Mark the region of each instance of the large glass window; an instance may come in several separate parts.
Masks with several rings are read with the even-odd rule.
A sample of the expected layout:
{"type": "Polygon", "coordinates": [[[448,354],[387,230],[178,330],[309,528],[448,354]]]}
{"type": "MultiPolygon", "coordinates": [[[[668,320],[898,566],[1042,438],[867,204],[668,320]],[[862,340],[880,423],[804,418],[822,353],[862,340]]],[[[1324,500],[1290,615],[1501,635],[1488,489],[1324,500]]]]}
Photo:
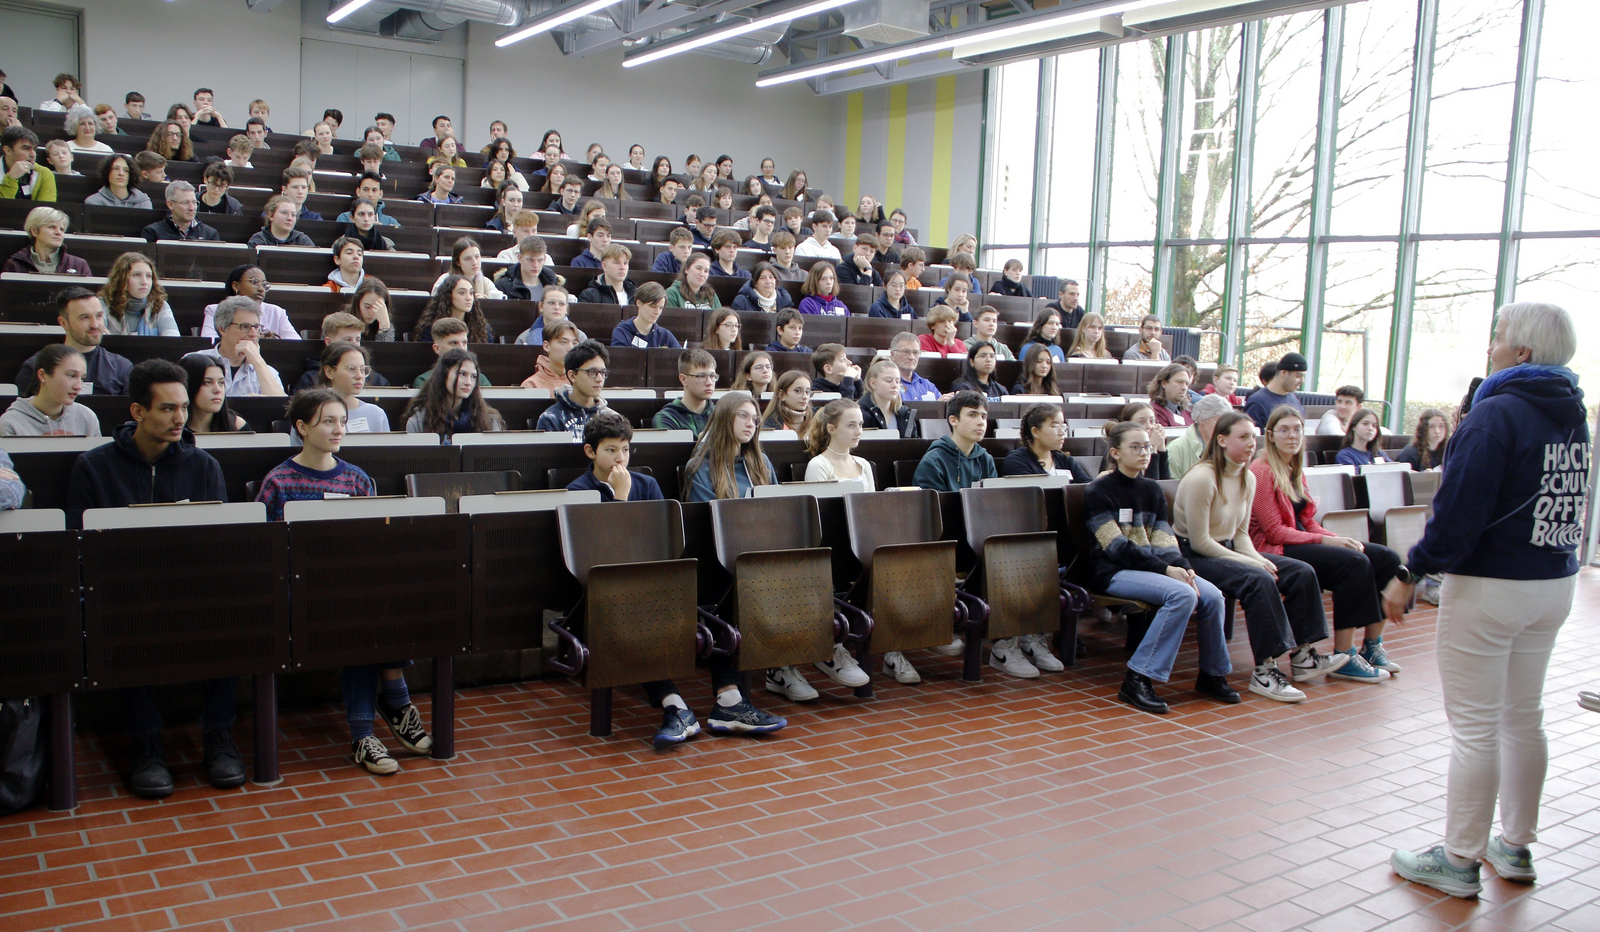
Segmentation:
{"type": "Polygon", "coordinates": [[[1269,238],[1308,235],[1314,169],[1324,16],[1320,11],[1268,19],[1262,25],[1251,188],[1251,236],[1269,238]]]}
{"type": "Polygon", "coordinates": [[[1486,352],[1491,326],[1498,248],[1496,241],[1430,241],[1419,244],[1416,295],[1413,307],[1405,424],[1413,426],[1422,408],[1433,407],[1448,411],[1461,399],[1473,377],[1487,375],[1486,352]]]}
{"type": "Polygon", "coordinates": [[[1533,230],[1600,229],[1600,185],[1596,185],[1595,156],[1600,149],[1600,122],[1594,119],[1595,102],[1600,99],[1600,69],[1593,39],[1600,31],[1600,5],[1586,0],[1546,0],[1537,78],[1523,228],[1533,230]]]}
{"type": "Polygon", "coordinates": [[[1151,280],[1153,269],[1153,247],[1139,247],[1114,247],[1107,250],[1106,284],[1102,312],[1109,324],[1137,325],[1142,317],[1151,311],[1151,280]]]}
{"type": "MultiPolygon", "coordinates": [[[[989,219],[985,245],[1027,245],[1030,241],[1034,179],[1035,146],[1037,126],[1039,61],[1031,60],[1001,67],[992,71],[992,80],[998,85],[994,92],[995,108],[998,112],[994,154],[989,175],[990,205],[986,215],[989,219]]],[[[986,256],[986,266],[993,261],[986,256]]]]}
{"type": "Polygon", "coordinates": [[[1053,132],[1049,176],[1049,208],[1045,236],[1050,243],[1087,243],[1090,236],[1097,114],[1100,52],[1088,51],[1057,57],[1055,65],[1053,132]]]}
{"type": "Polygon", "coordinates": [[[1348,383],[1363,387],[1369,399],[1387,398],[1386,369],[1396,276],[1397,247],[1386,243],[1334,243],[1329,248],[1318,384],[1326,391],[1348,383]]]}
{"type": "Polygon", "coordinates": [[[1396,235],[1399,228],[1418,3],[1399,0],[1380,3],[1360,3],[1344,6],[1345,30],[1340,86],[1340,105],[1331,230],[1338,235],[1396,235]]]}
{"type": "MultiPolygon", "coordinates": [[[[1580,376],[1580,384],[1592,398],[1600,384],[1600,315],[1594,312],[1595,295],[1600,295],[1600,264],[1596,263],[1595,256],[1600,250],[1600,239],[1529,239],[1522,242],[1516,298],[1520,301],[1546,301],[1566,308],[1574,319],[1578,334],[1578,351],[1569,366],[1580,376]]],[[[1479,355],[1483,352],[1490,335],[1486,328],[1479,336],[1479,355]]]]}
{"type": "Polygon", "coordinates": [[[1111,171],[1110,239],[1122,241],[1154,240],[1157,215],[1156,207],[1164,101],[1166,38],[1124,44],[1118,48],[1118,75],[1116,93],[1116,116],[1111,171]]]}
{"type": "Polygon", "coordinates": [[[1302,350],[1301,333],[1304,313],[1305,279],[1308,247],[1303,244],[1252,244],[1245,250],[1246,272],[1243,305],[1246,327],[1246,356],[1276,359],[1286,352],[1302,350]]]}

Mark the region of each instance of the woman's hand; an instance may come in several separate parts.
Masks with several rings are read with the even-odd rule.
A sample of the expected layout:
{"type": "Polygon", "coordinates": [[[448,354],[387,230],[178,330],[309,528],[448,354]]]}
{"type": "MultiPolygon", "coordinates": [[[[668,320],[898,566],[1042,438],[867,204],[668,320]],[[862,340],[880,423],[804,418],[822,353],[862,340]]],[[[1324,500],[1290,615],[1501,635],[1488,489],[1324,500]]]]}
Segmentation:
{"type": "Polygon", "coordinates": [[[1262,567],[1275,581],[1279,575],[1278,568],[1275,563],[1262,556],[1261,561],[1262,567]]]}
{"type": "Polygon", "coordinates": [[[1382,592],[1382,599],[1384,614],[1387,620],[1399,624],[1403,624],[1406,607],[1410,602],[1416,586],[1402,582],[1399,578],[1393,578],[1382,592]]]}
{"type": "Polygon", "coordinates": [[[1323,542],[1326,545],[1339,547],[1355,550],[1359,552],[1364,552],[1364,547],[1362,543],[1352,538],[1333,535],[1326,535],[1323,542]]]}
{"type": "Polygon", "coordinates": [[[1169,566],[1166,571],[1166,575],[1173,579],[1187,584],[1198,591],[1195,581],[1196,574],[1193,570],[1175,566],[1169,566]]]}

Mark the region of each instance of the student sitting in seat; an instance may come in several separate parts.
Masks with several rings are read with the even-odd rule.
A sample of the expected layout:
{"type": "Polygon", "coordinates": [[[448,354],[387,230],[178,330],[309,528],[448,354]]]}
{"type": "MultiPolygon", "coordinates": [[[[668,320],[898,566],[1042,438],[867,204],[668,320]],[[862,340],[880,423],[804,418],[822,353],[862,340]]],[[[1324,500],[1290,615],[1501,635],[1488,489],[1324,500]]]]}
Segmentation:
{"type": "Polygon", "coordinates": [[[811,353],[812,349],[803,345],[804,319],[802,313],[793,309],[785,309],[778,313],[776,321],[776,340],[768,344],[766,352],[798,352],[811,353]]]}
{"type": "Polygon", "coordinates": [[[805,481],[857,480],[863,484],[863,491],[870,492],[877,490],[871,463],[851,452],[858,447],[864,428],[860,407],[853,400],[837,399],[827,403],[812,418],[804,438],[811,457],[805,472],[805,481]]]}
{"type": "Polygon", "coordinates": [[[1020,357],[1026,358],[1031,348],[1036,344],[1044,346],[1054,362],[1066,362],[1067,354],[1058,343],[1062,329],[1060,313],[1047,308],[1039,313],[1018,353],[1020,357]]]}
{"type": "Polygon", "coordinates": [[[1149,399],[1158,423],[1163,427],[1182,427],[1191,425],[1194,421],[1190,411],[1189,388],[1191,376],[1186,367],[1177,362],[1164,367],[1152,379],[1148,386],[1149,399]]]}
{"type": "Polygon", "coordinates": [[[747,280],[751,279],[751,273],[737,264],[737,255],[740,244],[740,235],[732,230],[723,230],[714,234],[711,240],[710,248],[715,257],[712,263],[711,274],[716,276],[747,280]]]}
{"type": "Polygon", "coordinates": [[[168,180],[165,171],[167,160],[159,154],[147,150],[135,154],[133,161],[138,183],[149,182],[153,183],[166,184],[168,180]]]}
{"type": "Polygon", "coordinates": [[[868,317],[911,320],[917,316],[915,309],[905,296],[907,281],[905,273],[897,269],[891,271],[885,279],[885,292],[876,299],[869,308],[868,317]]]}
{"type": "Polygon", "coordinates": [[[838,278],[835,265],[827,262],[817,262],[812,265],[801,288],[802,296],[798,309],[800,314],[813,314],[833,316],[848,316],[851,310],[837,297],[837,286],[838,278]]]}
{"type": "Polygon", "coordinates": [[[711,396],[715,388],[717,377],[715,358],[703,349],[690,349],[683,352],[678,361],[678,378],[684,392],[681,398],[671,401],[653,416],[652,427],[659,429],[688,429],[697,441],[709,422],[714,403],[711,396]]]}
{"type": "MultiPolygon", "coordinates": [[[[122,395],[132,363],[123,357],[103,348],[101,342],[106,332],[105,309],[100,296],[80,286],[70,285],[56,294],[55,301],[58,311],[57,322],[64,330],[63,344],[85,358],[85,380],[93,384],[93,395],[122,395]]],[[[38,367],[38,354],[23,361],[14,381],[20,396],[26,397],[34,393],[38,367]]]]}
{"type": "Polygon", "coordinates": [[[1048,344],[1035,343],[1023,353],[1023,362],[1018,381],[1013,387],[1012,393],[1026,395],[1047,395],[1058,396],[1062,394],[1057,384],[1054,373],[1055,361],[1049,351],[1048,344]]]}
{"type": "MultiPolygon", "coordinates": [[[[602,275],[581,292],[578,299],[580,303],[612,304],[625,306],[636,303],[637,286],[627,276],[632,250],[620,244],[610,244],[600,251],[602,275]]],[[[658,284],[652,282],[660,292],[664,303],[665,291],[658,284]]]]}
{"type": "Polygon", "coordinates": [[[868,367],[860,402],[865,429],[896,429],[902,438],[920,438],[920,423],[914,412],[903,404],[901,393],[901,375],[897,363],[890,359],[878,359],[868,367]]]}
{"type": "Polygon", "coordinates": [[[544,410],[538,418],[535,429],[542,431],[566,431],[581,439],[584,424],[606,406],[602,396],[605,382],[608,375],[609,351],[597,341],[586,340],[567,352],[564,363],[568,386],[567,391],[556,391],[552,405],[544,410]]]}
{"type": "Polygon", "coordinates": [[[991,401],[997,400],[1007,395],[1007,391],[993,376],[997,361],[997,356],[992,346],[986,343],[978,343],[968,347],[962,374],[952,385],[952,391],[970,390],[982,394],[991,401]]]}
{"type": "Polygon", "coordinates": [[[1166,715],[1169,706],[1154,693],[1152,682],[1168,681],[1190,618],[1198,608],[1199,666],[1195,690],[1227,704],[1241,701],[1225,677],[1233,670],[1223,630],[1224,596],[1214,584],[1198,575],[1183,554],[1168,519],[1164,490],[1143,475],[1151,449],[1148,433],[1136,424],[1123,421],[1107,431],[1111,458],[1117,469],[1091,482],[1084,494],[1085,512],[1096,544],[1090,556],[1095,589],[1117,597],[1142,601],[1156,608],[1156,614],[1128,665],[1118,699],[1143,711],[1166,715]]]}
{"type": "MultiPolygon", "coordinates": [[[[1142,427],[1148,434],[1152,449],[1145,477],[1156,480],[1165,480],[1175,478],[1170,469],[1170,458],[1164,429],[1159,423],[1149,402],[1143,400],[1128,403],[1121,409],[1116,417],[1107,422],[1106,429],[1123,422],[1132,422],[1142,427]]],[[[1116,469],[1109,456],[1103,456],[1101,464],[1101,473],[1116,469]]]]}
{"type": "Polygon", "coordinates": [[[0,436],[68,436],[97,437],[101,435],[98,417],[85,405],[75,402],[82,390],[86,365],[83,355],[65,344],[52,344],[45,347],[34,357],[36,393],[30,398],[16,398],[0,418],[0,436]]]}
{"type": "Polygon", "coordinates": [[[1068,358],[1089,358],[1108,359],[1112,358],[1107,345],[1104,318],[1099,314],[1093,312],[1082,315],[1073,341],[1067,353],[1068,358]]]}
{"type": "Polygon", "coordinates": [[[652,271],[676,275],[680,272],[683,263],[689,256],[693,249],[693,235],[687,228],[675,227],[668,234],[669,251],[657,255],[652,265],[652,271]]]}
{"type": "Polygon", "coordinates": [[[883,280],[872,264],[877,251],[877,239],[868,233],[856,237],[851,257],[840,261],[835,268],[841,284],[863,285],[881,287],[885,284],[883,280]]]}
{"type": "Polygon", "coordinates": [[[468,338],[470,343],[485,343],[494,342],[493,333],[473,288],[472,281],[458,274],[447,273],[443,280],[437,285],[413,332],[413,339],[420,340],[430,335],[434,322],[445,317],[453,317],[464,321],[468,327],[468,338]]]}
{"type": "Polygon", "coordinates": [[[203,175],[203,184],[199,192],[197,203],[197,212],[236,216],[243,216],[244,212],[241,203],[227,193],[233,182],[233,169],[225,163],[211,162],[206,165],[203,175]]]}
{"type": "Polygon", "coordinates": [[[709,315],[701,347],[707,350],[738,350],[742,324],[738,313],[730,308],[722,308],[709,315]]]}
{"type": "Polygon", "coordinates": [[[263,210],[264,225],[262,229],[250,237],[247,244],[253,247],[270,246],[285,246],[314,247],[315,243],[303,232],[296,230],[297,209],[292,199],[283,195],[276,195],[268,199],[263,210]]]}
{"type": "Polygon", "coordinates": [[[344,405],[347,413],[346,430],[351,433],[372,432],[387,432],[391,430],[386,411],[376,405],[358,398],[365,385],[375,374],[371,368],[369,352],[357,343],[333,342],[326,346],[321,356],[316,382],[316,388],[328,388],[337,393],[344,405]]]}
{"type": "MultiPolygon", "coordinates": [[[[464,321],[451,317],[442,317],[431,326],[432,348],[437,358],[441,357],[447,352],[454,349],[468,350],[468,328],[464,321]]],[[[422,373],[413,380],[412,387],[418,390],[429,381],[437,366],[422,373]]],[[[490,382],[480,370],[477,375],[479,387],[490,387],[490,382]]]]}
{"type": "Polygon", "coordinates": [[[1009,259],[1004,264],[1002,277],[996,280],[991,288],[991,292],[1004,295],[1028,298],[1032,297],[1031,292],[1027,285],[1022,282],[1023,266],[1022,261],[1015,259],[1009,259]]]}
{"type": "Polygon", "coordinates": [[[347,294],[352,293],[365,280],[364,263],[365,251],[359,239],[348,236],[342,236],[333,243],[332,250],[337,267],[329,273],[326,284],[330,291],[347,294]]]}
{"type": "Polygon", "coordinates": [[[505,429],[503,418],[481,395],[478,358],[464,348],[452,348],[443,352],[405,411],[407,433],[438,433],[447,444],[456,432],[497,432],[505,429]]]}
{"type": "Polygon", "coordinates": [[[559,199],[550,203],[548,209],[570,216],[576,216],[579,212],[578,201],[583,185],[583,180],[578,176],[563,177],[559,184],[559,199]]]}
{"type": "MultiPolygon", "coordinates": [[[[193,436],[185,427],[188,398],[186,371],[168,360],[148,359],[134,366],[128,378],[131,421],[116,429],[113,441],[78,455],[70,471],[66,509],[68,528],[81,528],[85,510],[142,504],[228,501],[222,468],[210,454],[196,447],[193,436]]],[[[160,738],[163,723],[149,687],[124,688],[121,697],[132,739],[130,789],[142,798],[162,798],[174,792],[174,781],[166,764],[160,738]]],[[[218,789],[241,786],[247,775],[230,733],[236,708],[233,678],[224,676],[203,682],[204,705],[201,717],[204,765],[209,782],[218,789]]]]}
{"type": "Polygon", "coordinates": [[[953,307],[941,305],[930,308],[926,319],[931,332],[918,337],[919,350],[924,353],[936,353],[945,357],[953,355],[967,355],[968,347],[957,337],[957,323],[958,311],[953,307]]]}
{"type": "Polygon", "coordinates": [[[1409,464],[1413,471],[1425,471],[1442,467],[1450,436],[1450,422],[1444,412],[1436,408],[1426,408],[1420,413],[1412,441],[1394,457],[1395,461],[1409,464]]]}
{"type": "Polygon", "coordinates": [[[848,359],[844,345],[836,343],[824,343],[813,352],[812,363],[815,374],[811,383],[813,393],[839,393],[843,399],[853,400],[859,398],[862,391],[861,368],[848,359]]]}
{"type": "MultiPolygon", "coordinates": [[[[1317,424],[1315,433],[1320,435],[1343,436],[1347,431],[1351,417],[1364,402],[1364,392],[1359,386],[1345,385],[1336,389],[1334,407],[1322,415],[1317,424]]],[[[1222,367],[1218,367],[1217,378],[1221,379],[1222,367]]],[[[1237,369],[1234,369],[1234,383],[1237,384],[1237,369]]]]}
{"type": "Polygon", "coordinates": [[[781,281],[804,281],[807,276],[806,270],[799,267],[794,261],[797,239],[792,233],[786,230],[781,230],[773,234],[771,248],[772,253],[769,262],[781,281]]]}
{"type": "Polygon", "coordinates": [[[813,413],[811,402],[811,379],[801,370],[789,370],[779,376],[773,395],[763,412],[762,429],[767,430],[792,430],[803,439],[813,413]]]}
{"type": "Polygon", "coordinates": [[[743,285],[731,305],[735,310],[749,311],[775,312],[794,305],[789,293],[778,285],[778,273],[770,263],[763,262],[757,264],[750,274],[750,280],[743,285]]]}
{"type": "Polygon", "coordinates": [[[84,202],[86,206],[125,207],[139,209],[152,209],[152,204],[148,194],[134,186],[137,175],[133,159],[124,154],[114,154],[101,162],[99,174],[102,185],[100,189],[86,198],[84,202]]]}
{"type": "Polygon", "coordinates": [[[774,380],[774,366],[770,354],[764,351],[755,351],[746,356],[732,385],[733,391],[745,391],[758,400],[772,388],[774,380]]]}
{"type": "Polygon", "coordinates": [[[121,254],[114,262],[100,291],[100,297],[107,311],[106,322],[107,332],[114,335],[177,337],[180,332],[165,292],[161,285],[152,260],[142,253],[129,252],[121,254]]]}
{"type": "Polygon", "coordinates": [[[591,461],[591,469],[567,485],[568,491],[598,491],[603,502],[660,500],[664,497],[652,476],[627,470],[633,429],[625,417],[613,411],[606,410],[598,413],[585,424],[583,430],[584,455],[591,461]]]}
{"type": "MultiPolygon", "coordinates": [[[[468,279],[471,283],[474,295],[479,298],[499,298],[503,294],[483,272],[481,248],[475,240],[469,237],[461,237],[456,240],[452,247],[450,268],[435,281],[432,291],[437,294],[447,277],[454,275],[468,279]]],[[[493,342],[492,335],[489,341],[493,342]]]]}
{"type": "Polygon", "coordinates": [[[962,322],[971,322],[970,301],[971,288],[970,280],[962,277],[952,276],[944,284],[945,294],[935,299],[933,306],[948,306],[957,312],[957,321],[962,322]]]}
{"type": "Polygon", "coordinates": [[[999,464],[1000,476],[1037,475],[1069,475],[1073,482],[1088,482],[1094,479],[1094,474],[1087,465],[1062,450],[1068,432],[1060,405],[1043,403],[1030,406],[1023,416],[1020,431],[1022,445],[1009,453],[999,464]]]}
{"type": "Polygon", "coordinates": [[[666,303],[668,307],[685,307],[703,310],[715,310],[722,306],[719,296],[707,283],[710,275],[710,258],[702,253],[694,253],[685,260],[676,280],[666,291],[666,303]]]}
{"type": "Polygon", "coordinates": [[[968,337],[965,342],[969,348],[979,343],[983,343],[993,348],[998,361],[1012,361],[1016,358],[1008,346],[996,338],[999,321],[999,312],[995,307],[985,305],[979,308],[974,316],[972,336],[968,337]]]}
{"type": "Polygon", "coordinates": [[[714,208],[696,203],[700,198],[697,194],[691,198],[685,213],[684,222],[691,232],[696,246],[711,249],[712,240],[717,231],[717,214],[714,208]]]}
{"type": "Polygon", "coordinates": [[[249,426],[242,417],[233,412],[227,402],[225,372],[215,361],[199,356],[186,356],[179,363],[188,375],[189,410],[187,427],[195,434],[222,433],[248,430],[249,426]]]}
{"type": "MultiPolygon", "coordinates": [[[[564,280],[547,266],[547,245],[541,237],[530,234],[521,240],[510,258],[517,262],[516,266],[505,270],[492,281],[499,294],[508,299],[540,301],[546,288],[558,285],[564,280]]],[[[508,258],[503,251],[499,258],[508,258]]]]}
{"type": "MultiPolygon", "coordinates": [[[[297,394],[290,403],[287,416],[302,446],[298,453],[269,472],[263,480],[256,500],[266,503],[270,520],[282,520],[285,502],[376,495],[376,484],[362,469],[336,457],[349,426],[345,404],[334,390],[319,389],[297,394]]],[[[402,670],[410,661],[343,667],[341,671],[347,722],[350,730],[354,763],[376,775],[392,775],[401,769],[373,730],[376,714],[381,713],[395,737],[411,754],[424,755],[430,752],[433,741],[423,726],[420,714],[411,701],[402,670]]]]}
{"type": "Polygon", "coordinates": [[[456,170],[451,166],[441,162],[433,165],[430,170],[430,188],[415,198],[417,200],[436,205],[461,203],[461,196],[453,194],[456,178],[456,170]]]}
{"type": "Polygon", "coordinates": [[[901,249],[900,267],[906,277],[907,290],[915,290],[922,287],[920,276],[927,266],[926,255],[919,247],[912,245],[901,249]]]}
{"type": "MultiPolygon", "coordinates": [[[[656,282],[647,282],[635,290],[630,289],[629,300],[636,305],[636,316],[622,320],[614,330],[611,339],[611,346],[630,346],[642,349],[653,348],[683,348],[673,333],[657,323],[665,308],[665,289],[656,282]]],[[[611,266],[620,263],[625,270],[626,259],[619,255],[614,257],[613,250],[625,254],[626,247],[614,245],[608,248],[606,262],[608,279],[612,272],[611,266]]],[[[584,297],[598,290],[598,284],[584,291],[584,297]]],[[[632,285],[624,279],[623,284],[632,285]]],[[[600,292],[596,297],[604,297],[600,292]]]]}
{"type": "Polygon", "coordinates": [[[580,342],[579,331],[570,321],[559,319],[547,325],[543,332],[543,346],[545,353],[537,357],[535,372],[521,383],[521,387],[554,391],[567,385],[564,363],[566,354],[580,342]]]}
{"type": "Polygon", "coordinates": [[[797,245],[796,254],[802,257],[816,257],[826,259],[836,265],[842,258],[837,247],[829,241],[834,225],[834,216],[829,210],[819,208],[811,214],[811,235],[797,245]]]}
{"type": "MultiPolygon", "coordinates": [[[[518,336],[514,342],[519,345],[538,345],[544,343],[544,331],[554,321],[567,319],[570,294],[562,287],[553,285],[545,287],[540,297],[538,308],[538,314],[531,327],[518,336]]],[[[588,339],[582,332],[577,330],[579,342],[588,339]]]]}
{"type": "Polygon", "coordinates": [[[961,391],[954,394],[946,404],[946,417],[951,427],[951,433],[934,441],[919,463],[914,475],[914,482],[918,487],[954,493],[984,479],[997,477],[998,473],[993,458],[980,444],[988,428],[987,400],[977,392],[961,391]]]}
{"type": "Polygon", "coordinates": [[[31,241],[30,246],[24,246],[6,260],[3,272],[69,275],[87,277],[92,273],[86,261],[66,253],[63,247],[65,235],[69,225],[69,218],[65,213],[48,206],[39,206],[29,211],[24,222],[24,229],[31,241]]]}
{"type": "MultiPolygon", "coordinates": [[[[324,366],[323,351],[326,347],[336,343],[348,343],[360,345],[367,326],[361,318],[346,312],[334,312],[324,317],[321,326],[321,347],[317,348],[317,356],[306,359],[304,372],[295,383],[294,391],[299,392],[322,386],[320,378],[324,366]]],[[[369,371],[363,380],[365,384],[377,386],[389,386],[388,380],[379,373],[369,371]]]]}
{"type": "Polygon", "coordinates": [[[1383,451],[1378,416],[1372,409],[1360,408],[1353,414],[1342,445],[1336,456],[1336,463],[1361,467],[1377,463],[1394,461],[1383,451]]]}

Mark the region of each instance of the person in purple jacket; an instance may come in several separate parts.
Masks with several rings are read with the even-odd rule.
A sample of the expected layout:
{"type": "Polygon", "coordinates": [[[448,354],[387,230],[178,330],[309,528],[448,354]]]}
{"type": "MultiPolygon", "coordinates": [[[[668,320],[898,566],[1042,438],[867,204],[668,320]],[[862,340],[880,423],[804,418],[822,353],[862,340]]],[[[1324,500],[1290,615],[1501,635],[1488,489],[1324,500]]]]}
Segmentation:
{"type": "Polygon", "coordinates": [[[70,221],[66,214],[52,207],[40,206],[29,211],[24,222],[24,229],[32,243],[8,257],[1,272],[55,274],[88,277],[92,274],[88,263],[81,258],[69,255],[62,246],[70,221]]]}
{"type": "Polygon", "coordinates": [[[819,262],[812,265],[801,289],[803,296],[799,305],[799,313],[837,316],[845,316],[850,313],[849,309],[837,296],[837,274],[833,263],[819,262]]]}

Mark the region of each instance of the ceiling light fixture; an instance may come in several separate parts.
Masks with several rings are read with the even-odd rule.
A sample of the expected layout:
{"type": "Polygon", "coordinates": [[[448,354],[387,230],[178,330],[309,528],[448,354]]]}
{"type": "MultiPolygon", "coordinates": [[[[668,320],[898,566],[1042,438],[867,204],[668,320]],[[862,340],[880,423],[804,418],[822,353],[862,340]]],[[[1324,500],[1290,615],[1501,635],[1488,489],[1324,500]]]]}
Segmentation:
{"type": "Polygon", "coordinates": [[[561,8],[497,39],[495,45],[502,48],[550,30],[619,3],[622,0],[586,0],[588,1],[561,8]]]}
{"type": "Polygon", "coordinates": [[[327,15],[326,22],[330,23],[337,23],[358,10],[370,4],[373,0],[350,0],[327,15]]]}
{"type": "Polygon", "coordinates": [[[816,0],[812,2],[791,7],[746,21],[733,23],[694,33],[666,43],[651,46],[648,51],[624,59],[623,66],[629,68],[651,63],[668,57],[771,26],[845,6],[855,0],[816,0]]]}

